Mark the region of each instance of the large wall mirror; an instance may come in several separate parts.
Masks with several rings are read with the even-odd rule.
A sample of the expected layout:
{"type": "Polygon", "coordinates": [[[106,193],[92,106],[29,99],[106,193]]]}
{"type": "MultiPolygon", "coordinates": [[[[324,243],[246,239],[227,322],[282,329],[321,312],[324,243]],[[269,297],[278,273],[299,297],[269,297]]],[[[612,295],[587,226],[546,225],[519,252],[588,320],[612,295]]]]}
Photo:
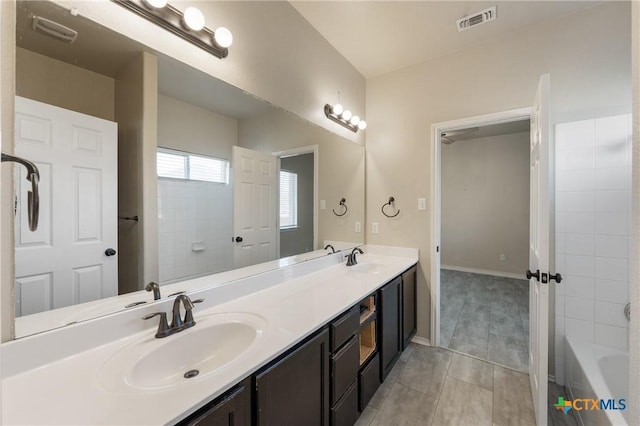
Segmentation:
{"type": "Polygon", "coordinates": [[[15,153],[37,163],[41,177],[41,216],[38,231],[30,232],[26,219],[26,181],[15,168],[16,215],[15,220],[15,318],[17,338],[153,301],[153,295],[144,291],[143,268],[155,264],[161,290],[175,288],[175,283],[196,279],[205,286],[209,276],[242,269],[250,274],[287,264],[275,260],[285,258],[291,263],[324,255],[325,242],[343,243],[347,247],[363,243],[363,233],[355,231],[364,221],[364,148],[253,96],[56,5],[46,1],[21,1],[17,2],[15,153]],[[77,31],[77,39],[71,44],[48,34],[52,21],[77,31]]]}

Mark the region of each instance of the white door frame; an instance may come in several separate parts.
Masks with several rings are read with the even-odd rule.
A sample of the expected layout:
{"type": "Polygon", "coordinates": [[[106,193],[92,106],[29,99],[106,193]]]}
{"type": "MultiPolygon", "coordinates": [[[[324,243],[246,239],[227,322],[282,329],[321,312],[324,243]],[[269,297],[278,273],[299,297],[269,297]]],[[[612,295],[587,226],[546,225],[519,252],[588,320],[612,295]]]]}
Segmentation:
{"type": "Polygon", "coordinates": [[[473,127],[480,127],[488,125],[504,123],[530,119],[533,112],[533,107],[526,107],[506,111],[470,117],[432,124],[430,145],[431,159],[431,189],[432,199],[430,205],[430,232],[432,244],[429,250],[430,254],[431,310],[431,345],[438,347],[440,343],[440,265],[441,225],[441,132],[457,130],[473,127]]]}
{"type": "MultiPolygon", "coordinates": [[[[283,158],[293,156],[307,154],[313,154],[314,158],[313,187],[313,250],[317,250],[321,247],[318,247],[318,215],[317,211],[318,201],[319,162],[319,147],[317,144],[311,145],[274,152],[271,153],[278,158],[283,158]]],[[[278,249],[280,246],[280,232],[277,233],[278,249]]],[[[277,171],[279,180],[280,168],[277,171]]],[[[278,216],[278,229],[279,227],[279,214],[278,216]]],[[[279,202],[279,191],[278,193],[278,204],[279,202]]]]}

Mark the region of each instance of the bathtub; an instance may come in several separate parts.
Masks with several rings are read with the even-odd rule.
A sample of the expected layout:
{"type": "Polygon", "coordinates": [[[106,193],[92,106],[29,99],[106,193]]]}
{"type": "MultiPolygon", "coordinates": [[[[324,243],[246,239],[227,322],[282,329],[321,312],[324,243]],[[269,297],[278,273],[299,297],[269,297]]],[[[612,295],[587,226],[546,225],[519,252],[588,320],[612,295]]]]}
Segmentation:
{"type": "MultiPolygon", "coordinates": [[[[617,403],[619,399],[626,399],[627,408],[629,403],[628,392],[628,366],[629,360],[628,353],[620,350],[589,343],[570,337],[566,337],[565,366],[565,382],[569,401],[574,401],[578,399],[601,399],[605,400],[614,399],[617,403]]],[[[616,425],[632,425],[628,408],[624,410],[574,410],[574,414],[578,423],[585,426],[616,425]]]]}

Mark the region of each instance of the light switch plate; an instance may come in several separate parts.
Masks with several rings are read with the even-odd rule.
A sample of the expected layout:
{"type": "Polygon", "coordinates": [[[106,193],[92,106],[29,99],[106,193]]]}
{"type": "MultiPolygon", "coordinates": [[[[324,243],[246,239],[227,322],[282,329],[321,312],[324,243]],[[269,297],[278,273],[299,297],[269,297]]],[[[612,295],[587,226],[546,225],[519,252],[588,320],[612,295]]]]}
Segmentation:
{"type": "Polygon", "coordinates": [[[355,223],[355,231],[356,233],[360,233],[361,231],[361,222],[357,221],[355,223]]]}
{"type": "Polygon", "coordinates": [[[379,227],[377,222],[373,222],[372,225],[372,233],[374,234],[378,234],[379,232],[379,227]]]}
{"type": "Polygon", "coordinates": [[[426,198],[418,198],[418,210],[426,210],[426,198]]]}
{"type": "Polygon", "coordinates": [[[326,208],[326,200],[320,200],[320,208],[321,210],[325,210],[326,208]]]}

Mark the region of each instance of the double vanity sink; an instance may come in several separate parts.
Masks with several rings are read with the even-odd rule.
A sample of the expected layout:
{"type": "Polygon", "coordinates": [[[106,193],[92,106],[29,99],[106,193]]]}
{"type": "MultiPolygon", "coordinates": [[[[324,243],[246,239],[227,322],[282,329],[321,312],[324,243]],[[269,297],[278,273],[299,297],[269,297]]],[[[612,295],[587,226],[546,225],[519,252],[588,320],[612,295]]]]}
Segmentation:
{"type": "Polygon", "coordinates": [[[301,342],[335,317],[416,263],[418,259],[417,250],[407,249],[390,250],[364,247],[366,254],[358,256],[358,264],[347,268],[341,253],[191,293],[190,298],[204,298],[193,309],[194,326],[164,338],[156,338],[158,320],[143,321],[142,317],[158,311],[170,312],[172,299],[148,305],[19,340],[3,345],[2,362],[12,367],[3,371],[3,422],[7,424],[170,424],[184,418],[301,342]],[[55,344],[55,350],[46,350],[55,344]]]}

